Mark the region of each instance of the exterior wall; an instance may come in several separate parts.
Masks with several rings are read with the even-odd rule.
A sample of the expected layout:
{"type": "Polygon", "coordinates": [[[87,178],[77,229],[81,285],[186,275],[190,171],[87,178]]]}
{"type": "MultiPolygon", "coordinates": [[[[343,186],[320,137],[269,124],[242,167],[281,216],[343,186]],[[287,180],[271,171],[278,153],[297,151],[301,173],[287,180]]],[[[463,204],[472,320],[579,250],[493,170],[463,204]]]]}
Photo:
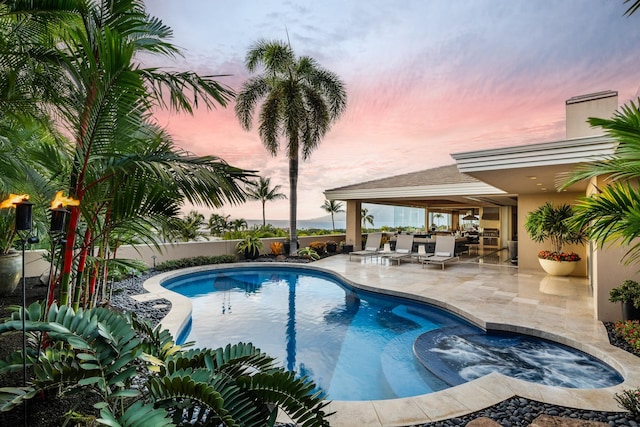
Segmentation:
{"type": "MultiPolygon", "coordinates": [[[[609,244],[600,248],[592,241],[593,255],[592,272],[591,281],[594,293],[594,313],[597,319],[606,322],[614,322],[622,319],[620,303],[613,303],[609,302],[609,293],[611,289],[621,284],[624,280],[628,279],[635,280],[640,282],[640,272],[638,268],[638,264],[624,265],[622,259],[629,248],[639,242],[633,241],[630,246],[621,247],[619,244],[609,244]]],[[[589,185],[588,193],[592,193],[596,187],[601,188],[606,185],[605,176],[592,179],[591,183],[595,185],[589,185]]]]}
{"type": "MultiPolygon", "coordinates": [[[[152,247],[142,245],[132,246],[128,245],[120,247],[117,252],[118,258],[127,259],[138,259],[144,262],[148,267],[153,267],[155,257],[155,264],[170,260],[200,256],[216,256],[228,254],[236,255],[235,246],[239,240],[215,240],[211,241],[190,242],[161,245],[161,252],[152,247]]],[[[50,263],[44,259],[45,250],[35,250],[25,252],[25,277],[38,277],[49,272],[50,263]]],[[[345,234],[334,234],[330,235],[310,236],[297,236],[301,247],[305,247],[314,241],[334,241],[339,242],[345,239],[345,234]]],[[[284,242],[286,238],[264,238],[261,254],[270,254],[269,244],[276,241],[284,242]]]]}
{"type": "Polygon", "coordinates": [[[587,122],[588,117],[610,118],[618,107],[618,101],[617,92],[608,91],[597,94],[580,96],[572,98],[566,101],[566,138],[568,139],[599,135],[603,134],[600,128],[592,128],[587,122]]]}
{"type": "MultiPolygon", "coordinates": [[[[541,243],[537,243],[532,240],[524,229],[524,225],[528,213],[536,209],[548,201],[555,205],[565,203],[572,204],[583,194],[565,192],[557,193],[545,193],[532,195],[528,194],[518,196],[518,266],[520,270],[533,270],[542,272],[544,271],[539,264],[537,256],[539,251],[550,249],[549,242],[541,243]]],[[[587,253],[586,246],[576,245],[568,245],[563,249],[567,252],[574,252],[580,255],[581,259],[578,264],[572,275],[576,276],[587,277],[587,253]]]]}

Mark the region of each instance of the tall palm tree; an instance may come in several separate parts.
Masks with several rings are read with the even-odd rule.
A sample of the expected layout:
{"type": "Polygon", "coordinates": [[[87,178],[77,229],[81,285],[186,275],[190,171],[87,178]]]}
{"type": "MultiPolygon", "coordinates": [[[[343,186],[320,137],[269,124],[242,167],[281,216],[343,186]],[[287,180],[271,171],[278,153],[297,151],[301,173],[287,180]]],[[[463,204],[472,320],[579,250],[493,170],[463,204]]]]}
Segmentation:
{"type": "Polygon", "coordinates": [[[619,143],[614,156],[603,161],[588,164],[561,178],[561,189],[582,180],[600,176],[607,176],[606,184],[597,188],[597,193],[589,197],[585,197],[574,207],[576,212],[573,221],[584,228],[590,238],[602,245],[608,242],[616,242],[625,246],[631,245],[625,256],[625,262],[630,263],[640,262],[640,243],[637,239],[640,235],[640,190],[638,183],[640,176],[640,98],[637,103],[632,102],[620,108],[611,119],[590,118],[589,123],[593,126],[599,126],[613,139],[619,143]]]}
{"type": "Polygon", "coordinates": [[[342,202],[340,202],[333,200],[325,200],[321,208],[331,215],[332,223],[332,231],[335,232],[335,228],[334,215],[340,212],[344,212],[343,206],[342,202]]]}
{"type": "Polygon", "coordinates": [[[284,194],[278,192],[282,185],[276,185],[271,188],[270,178],[259,177],[258,181],[251,182],[247,189],[247,197],[252,200],[260,201],[262,205],[262,210],[263,228],[266,224],[265,207],[266,202],[281,199],[285,199],[288,197],[284,194]]]}
{"type": "Polygon", "coordinates": [[[238,96],[235,108],[236,115],[244,129],[250,130],[253,122],[253,111],[262,100],[258,124],[260,138],[269,152],[274,156],[279,152],[281,138],[286,141],[286,153],[289,161],[290,205],[290,254],[297,252],[297,186],[300,154],[305,161],[317,146],[332,124],[346,108],[346,92],[343,84],[335,74],[319,66],[314,59],[306,56],[296,57],[290,45],[279,41],[270,41],[260,40],[248,50],[245,60],[246,68],[252,73],[260,66],[264,66],[264,74],[249,78],[244,84],[238,96]]]}
{"type": "MultiPolygon", "coordinates": [[[[244,190],[239,184],[247,181],[248,174],[213,156],[197,157],[176,148],[168,134],[153,123],[151,115],[154,108],[168,108],[189,113],[197,106],[213,107],[226,104],[233,96],[233,92],[217,83],[212,75],[203,77],[191,72],[170,72],[154,68],[145,68],[135,56],[139,54],[174,56],[180,52],[168,40],[173,33],[162,22],[146,13],[143,2],[139,0],[65,0],[44,2],[4,1],[3,23],[17,30],[27,25],[26,40],[15,46],[15,51],[24,52],[32,60],[18,72],[26,74],[32,70],[51,69],[58,81],[55,102],[45,96],[39,100],[58,118],[58,124],[71,139],[65,148],[69,162],[65,172],[70,195],[80,201],[80,207],[71,208],[60,287],[59,303],[66,304],[73,293],[74,306],[78,305],[81,289],[86,288],[84,278],[86,267],[90,268],[89,290],[93,292],[97,278],[106,278],[99,261],[113,257],[124,236],[135,234],[150,244],[156,244],[155,225],[176,216],[184,201],[217,208],[226,202],[244,201],[244,190]],[[76,292],[70,292],[71,276],[75,276],[76,292]],[[46,66],[28,68],[33,63],[46,66]]],[[[32,93],[23,91],[28,102],[32,93]]],[[[8,85],[0,82],[0,88],[8,85]]]]}
{"type": "Polygon", "coordinates": [[[373,215],[369,213],[367,208],[362,208],[361,210],[362,226],[363,230],[365,228],[367,223],[371,225],[373,228],[374,224],[374,217],[373,215]]]}

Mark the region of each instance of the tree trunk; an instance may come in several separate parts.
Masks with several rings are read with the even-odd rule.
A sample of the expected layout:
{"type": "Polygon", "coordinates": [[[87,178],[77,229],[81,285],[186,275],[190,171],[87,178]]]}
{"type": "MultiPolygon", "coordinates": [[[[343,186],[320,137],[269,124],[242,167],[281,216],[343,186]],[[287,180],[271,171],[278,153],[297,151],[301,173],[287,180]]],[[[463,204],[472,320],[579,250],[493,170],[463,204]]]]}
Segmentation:
{"type": "Polygon", "coordinates": [[[297,222],[297,190],[298,168],[299,162],[297,152],[295,156],[291,156],[289,160],[289,171],[290,193],[290,234],[289,238],[290,242],[290,251],[289,255],[295,255],[298,249],[297,244],[297,230],[296,226],[297,222]]]}

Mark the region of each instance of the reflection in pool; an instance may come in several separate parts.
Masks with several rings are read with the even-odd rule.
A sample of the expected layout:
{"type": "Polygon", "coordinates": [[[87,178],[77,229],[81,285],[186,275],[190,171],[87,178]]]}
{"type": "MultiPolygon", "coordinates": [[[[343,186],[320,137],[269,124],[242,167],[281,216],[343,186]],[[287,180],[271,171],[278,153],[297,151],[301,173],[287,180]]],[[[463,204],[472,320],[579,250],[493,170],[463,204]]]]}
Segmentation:
{"type": "Polygon", "coordinates": [[[165,287],[189,297],[193,305],[191,326],[180,335],[179,342],[194,341],[198,347],[215,348],[240,341],[250,342],[282,362],[283,367],[311,377],[332,400],[377,400],[418,395],[440,390],[474,379],[493,371],[530,381],[569,387],[589,388],[604,387],[620,383],[622,379],[618,373],[605,364],[579,351],[543,340],[519,335],[489,334],[458,317],[432,306],[411,301],[357,290],[338,282],[333,276],[308,269],[270,266],[221,269],[182,276],[163,283],[165,287]]]}

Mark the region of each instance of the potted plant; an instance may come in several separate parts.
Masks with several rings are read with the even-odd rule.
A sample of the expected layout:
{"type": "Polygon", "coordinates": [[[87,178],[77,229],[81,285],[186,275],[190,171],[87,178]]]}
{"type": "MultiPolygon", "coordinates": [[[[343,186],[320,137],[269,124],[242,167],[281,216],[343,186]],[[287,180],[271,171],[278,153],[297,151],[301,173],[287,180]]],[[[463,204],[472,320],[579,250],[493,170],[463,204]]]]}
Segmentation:
{"type": "Polygon", "coordinates": [[[353,245],[351,244],[347,244],[346,241],[342,241],[340,242],[341,252],[344,254],[348,254],[349,252],[353,252],[353,245]]]}
{"type": "Polygon", "coordinates": [[[263,245],[261,239],[255,235],[249,234],[243,239],[239,241],[236,245],[236,250],[239,254],[243,255],[245,259],[255,259],[259,256],[260,252],[263,248],[263,245]]]}
{"type": "Polygon", "coordinates": [[[337,250],[338,243],[334,241],[327,241],[326,244],[326,249],[328,253],[335,253],[337,250]]]}
{"type": "Polygon", "coordinates": [[[538,253],[538,259],[543,269],[549,274],[562,276],[571,274],[580,258],[579,254],[562,252],[565,244],[584,244],[587,236],[575,224],[570,221],[574,214],[571,205],[565,204],[555,207],[552,203],[548,202],[528,214],[524,225],[525,229],[533,241],[540,243],[549,240],[552,246],[552,250],[543,250],[538,253]]]}
{"type": "Polygon", "coordinates": [[[640,320],[640,283],[633,280],[625,280],[622,284],[610,290],[609,302],[622,302],[622,316],[624,321],[631,320],[640,320]]]}
{"type": "Polygon", "coordinates": [[[312,248],[310,247],[307,247],[303,248],[298,251],[298,255],[303,258],[311,260],[316,260],[320,259],[320,257],[316,251],[312,248]]]}
{"type": "Polygon", "coordinates": [[[318,255],[321,255],[325,253],[326,243],[325,243],[321,241],[314,241],[309,244],[309,247],[315,251],[318,255]]]}

